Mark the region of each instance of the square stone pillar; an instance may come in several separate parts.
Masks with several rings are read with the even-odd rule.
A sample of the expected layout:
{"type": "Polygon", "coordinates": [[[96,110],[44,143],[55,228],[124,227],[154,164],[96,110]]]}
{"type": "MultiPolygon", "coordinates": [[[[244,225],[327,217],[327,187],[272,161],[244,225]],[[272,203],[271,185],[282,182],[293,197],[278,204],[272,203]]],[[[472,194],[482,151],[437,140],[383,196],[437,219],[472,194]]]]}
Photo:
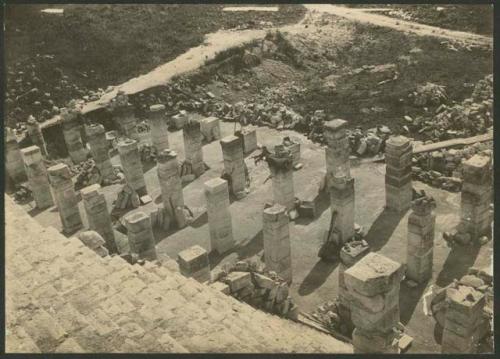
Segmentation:
{"type": "Polygon", "coordinates": [[[125,103],[121,103],[113,109],[113,120],[120,131],[124,136],[137,141],[138,142],[140,141],[139,136],[137,129],[137,123],[135,115],[134,106],[127,102],[125,103]]]}
{"type": "Polygon", "coordinates": [[[89,229],[98,233],[103,237],[107,249],[110,254],[118,253],[117,244],[116,246],[114,231],[110,214],[108,211],[107,204],[104,195],[100,192],[101,186],[98,184],[94,184],[86,187],[81,190],[82,199],[86,213],[89,226],[89,229]]]}
{"type": "Polygon", "coordinates": [[[257,133],[256,128],[252,127],[246,127],[241,130],[243,141],[243,149],[245,154],[251,153],[252,152],[258,148],[257,133]]]}
{"type": "MultiPolygon", "coordinates": [[[[182,183],[179,170],[179,164],[177,160],[177,152],[167,149],[158,154],[157,159],[157,168],[159,181],[161,189],[162,199],[165,212],[169,216],[171,220],[176,220],[176,212],[181,212],[184,207],[184,203],[182,183]],[[176,211],[177,207],[181,209],[181,211],[176,211]]],[[[185,225],[185,220],[177,223],[178,226],[185,225]]]]}
{"type": "Polygon", "coordinates": [[[338,274],[339,289],[338,300],[338,305],[339,313],[342,319],[348,326],[351,332],[353,328],[351,317],[350,301],[351,302],[348,290],[345,284],[344,275],[345,271],[354,265],[366,255],[368,254],[370,250],[367,242],[363,240],[359,241],[352,241],[347,243],[341,248],[340,255],[340,262],[338,274]]]}
{"type": "Polygon", "coordinates": [[[347,134],[347,121],[340,119],[335,119],[324,123],[324,136],[327,146],[325,152],[326,157],[327,179],[331,178],[334,176],[345,176],[350,177],[350,161],[349,163],[350,147],[349,140],[347,134]]]}
{"type": "Polygon", "coordinates": [[[279,204],[276,204],[271,207],[265,209],[263,213],[263,231],[264,251],[265,263],[267,271],[273,271],[290,284],[292,280],[291,245],[289,235],[289,220],[285,207],[279,204]]]}
{"type": "Polygon", "coordinates": [[[99,170],[103,179],[111,179],[115,177],[115,173],[109,156],[108,143],[105,130],[103,126],[99,124],[92,124],[86,127],[86,132],[88,140],[90,147],[90,151],[93,158],[95,162],[96,166],[99,170]]]}
{"type": "Polygon", "coordinates": [[[78,115],[76,110],[72,108],[61,108],[62,127],[63,135],[69,155],[74,164],[77,164],[87,160],[87,151],[83,144],[81,136],[81,125],[79,122],[78,115]]]}
{"type": "Polygon", "coordinates": [[[354,236],[355,195],[354,188],[354,179],[346,176],[338,177],[335,174],[329,181],[330,204],[332,215],[336,215],[335,226],[340,233],[339,240],[343,243],[337,243],[340,247],[354,236]]]}
{"type": "Polygon", "coordinates": [[[202,283],[207,282],[211,280],[211,276],[209,260],[208,253],[205,249],[198,245],[196,245],[182,251],[178,255],[177,260],[181,274],[187,277],[190,277],[202,283]]]}
{"type": "Polygon", "coordinates": [[[354,265],[344,272],[344,279],[350,300],[352,322],[355,327],[353,334],[354,353],[398,353],[398,343],[393,328],[397,326],[400,320],[399,301],[400,282],[404,275],[404,269],[402,265],[384,256],[373,252],[366,255],[354,265]]]}
{"type": "Polygon", "coordinates": [[[412,157],[412,146],[410,140],[403,136],[394,136],[389,138],[386,142],[385,158],[386,164],[385,186],[386,194],[386,208],[399,212],[403,212],[410,208],[412,199],[412,181],[411,177],[412,157]]]}
{"type": "Polygon", "coordinates": [[[212,116],[204,118],[200,121],[201,131],[203,135],[203,136],[207,142],[211,142],[215,140],[219,140],[221,138],[220,123],[219,119],[216,117],[212,116]]]}
{"type": "Polygon", "coordinates": [[[282,145],[277,145],[273,154],[268,155],[267,160],[272,177],[273,198],[275,203],[285,206],[286,210],[289,211],[295,207],[295,199],[293,179],[293,159],[291,153],[282,145]]]}
{"type": "Polygon", "coordinates": [[[233,237],[232,220],[229,206],[230,206],[228,186],[228,182],[220,178],[213,178],[205,183],[205,192],[207,203],[207,211],[210,236],[210,251],[215,250],[220,254],[221,254],[231,249],[236,245],[233,237]]]}
{"type": "Polygon", "coordinates": [[[422,197],[412,202],[412,211],[408,218],[408,233],[407,256],[407,266],[406,277],[418,283],[424,283],[432,277],[433,255],[433,251],[435,224],[436,214],[432,211],[435,207],[435,203],[433,199],[429,197],[422,197]]]}
{"type": "Polygon", "coordinates": [[[466,226],[467,230],[471,235],[473,240],[476,241],[483,235],[491,235],[491,228],[492,216],[490,212],[490,204],[492,201],[492,162],[490,157],[482,155],[475,155],[464,163],[463,170],[463,181],[461,195],[461,220],[466,226]]]}
{"type": "Polygon", "coordinates": [[[169,149],[168,130],[168,123],[166,119],[165,106],[160,104],[150,106],[149,110],[150,110],[149,122],[151,130],[151,136],[152,144],[156,149],[158,154],[164,150],[169,149]]]}
{"type": "Polygon", "coordinates": [[[25,171],[27,175],[29,187],[31,190],[37,208],[44,209],[52,206],[54,203],[48,178],[46,169],[44,165],[40,148],[36,146],[31,146],[20,150],[23,159],[25,171]]]}
{"type": "Polygon", "coordinates": [[[129,186],[141,196],[147,194],[147,191],[144,177],[142,164],[138,148],[137,141],[130,139],[125,139],[118,143],[118,149],[120,160],[125,177],[126,180],[129,186]]]}
{"type": "Polygon", "coordinates": [[[231,135],[222,139],[220,142],[222,149],[224,164],[224,169],[230,180],[230,192],[235,195],[236,193],[244,191],[246,183],[245,167],[242,140],[238,136],[231,135]]]}
{"type": "Polygon", "coordinates": [[[74,233],[78,229],[82,228],[82,220],[79,211],[78,202],[70,169],[67,165],[61,163],[48,168],[48,174],[56,205],[58,209],[63,228],[63,233],[68,234],[74,233]]]}
{"type": "Polygon", "coordinates": [[[44,156],[48,156],[48,154],[45,141],[42,132],[40,125],[35,119],[33,116],[30,116],[27,121],[27,132],[33,144],[33,145],[38,147],[43,157],[44,156]]]}
{"type": "Polygon", "coordinates": [[[19,183],[27,179],[23,161],[22,155],[15,135],[10,128],[6,127],[5,138],[5,166],[7,174],[14,183],[19,183]]]}
{"type": "Polygon", "coordinates": [[[131,254],[137,255],[139,259],[143,259],[151,261],[157,259],[157,256],[155,246],[155,241],[151,223],[150,217],[143,212],[137,211],[128,214],[124,217],[128,238],[131,254]]]}
{"type": "Polygon", "coordinates": [[[184,125],[183,130],[185,160],[191,164],[193,172],[197,178],[198,177],[205,172],[205,166],[203,158],[202,143],[202,135],[199,121],[193,120],[194,121],[189,121],[184,125]]]}
{"type": "Polygon", "coordinates": [[[441,345],[442,345],[442,353],[461,353],[468,354],[477,353],[477,345],[480,337],[479,333],[481,329],[483,310],[485,303],[485,298],[484,294],[471,287],[458,285],[456,288],[452,287],[446,289],[446,300],[448,305],[446,312],[444,327],[441,345]]]}

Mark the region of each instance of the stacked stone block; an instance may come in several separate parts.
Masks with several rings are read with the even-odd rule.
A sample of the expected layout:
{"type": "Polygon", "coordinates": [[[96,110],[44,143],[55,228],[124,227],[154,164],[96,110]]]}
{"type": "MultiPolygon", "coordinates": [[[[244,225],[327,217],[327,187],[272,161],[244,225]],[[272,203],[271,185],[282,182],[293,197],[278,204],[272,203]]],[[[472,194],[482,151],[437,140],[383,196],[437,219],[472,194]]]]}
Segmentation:
{"type": "Polygon", "coordinates": [[[336,119],[324,123],[324,137],[326,141],[327,147],[325,151],[326,158],[327,178],[346,176],[350,178],[350,164],[349,159],[350,151],[350,147],[346,129],[348,122],[341,119],[336,119]]]}
{"type": "Polygon", "coordinates": [[[354,236],[354,218],[355,202],[354,179],[346,176],[337,177],[335,174],[329,181],[330,205],[332,213],[336,215],[335,227],[338,229],[339,234],[338,238],[341,243],[337,243],[340,247],[354,236]]]}
{"type": "Polygon", "coordinates": [[[36,146],[31,146],[20,150],[23,159],[25,171],[27,175],[29,186],[32,192],[37,208],[42,209],[50,207],[54,204],[46,169],[44,165],[40,148],[36,146]]]}
{"type": "Polygon", "coordinates": [[[485,304],[485,295],[479,291],[471,287],[458,285],[457,287],[451,287],[446,289],[446,300],[448,305],[446,312],[445,321],[441,345],[442,345],[442,353],[476,353],[478,341],[481,339],[481,325],[483,322],[483,308],[485,304]]]}
{"type": "Polygon", "coordinates": [[[264,251],[265,263],[267,271],[273,271],[290,284],[292,280],[291,245],[289,235],[289,219],[287,214],[286,207],[276,204],[271,207],[265,209],[263,213],[263,231],[264,251]]]}
{"type": "Polygon", "coordinates": [[[275,150],[274,154],[270,154],[267,159],[267,162],[269,166],[272,178],[273,198],[275,203],[285,206],[288,212],[295,207],[295,197],[293,179],[293,159],[290,151],[286,150],[284,146],[279,145],[275,146],[275,150]]]}
{"type": "Polygon", "coordinates": [[[40,125],[35,119],[32,115],[31,115],[27,121],[27,131],[30,138],[33,144],[39,148],[41,153],[43,156],[47,156],[48,154],[45,141],[42,132],[40,125]]]}
{"type": "Polygon", "coordinates": [[[475,242],[483,235],[491,234],[491,226],[492,216],[490,212],[490,204],[492,201],[492,163],[490,157],[482,155],[475,155],[464,163],[463,170],[463,182],[461,194],[461,222],[466,225],[467,230],[471,235],[475,242]]]}
{"type": "Polygon", "coordinates": [[[207,251],[198,245],[196,245],[179,252],[177,260],[181,274],[187,277],[190,277],[202,283],[210,281],[211,279],[210,265],[207,251]]]}
{"type": "Polygon", "coordinates": [[[300,143],[292,141],[291,141],[286,144],[285,145],[286,149],[289,150],[292,156],[293,162],[293,166],[299,165],[301,156],[300,149],[300,143]]]}
{"type": "Polygon", "coordinates": [[[26,174],[23,161],[21,152],[15,135],[10,128],[6,127],[5,140],[5,166],[7,173],[11,180],[17,183],[24,181],[26,178],[26,174]]]}
{"type": "MultiPolygon", "coordinates": [[[[167,215],[172,219],[176,219],[176,209],[180,208],[181,212],[184,207],[184,200],[183,195],[182,182],[180,177],[179,166],[176,152],[168,149],[167,149],[158,154],[157,160],[158,162],[157,166],[159,182],[160,184],[164,209],[167,215]]],[[[186,222],[182,220],[177,222],[177,226],[186,222]]]]}
{"type": "Polygon", "coordinates": [[[188,116],[186,111],[185,110],[181,110],[180,112],[171,118],[171,122],[174,128],[175,127],[177,129],[182,129],[184,126],[188,121],[188,116]]]}
{"type": "Polygon", "coordinates": [[[258,148],[257,135],[257,133],[256,128],[252,128],[246,127],[240,132],[242,133],[243,141],[243,150],[245,154],[251,153],[252,152],[258,148]]]}
{"type": "Polygon", "coordinates": [[[400,319],[399,304],[399,298],[400,282],[404,275],[403,265],[377,253],[370,253],[344,272],[344,278],[350,300],[351,318],[355,327],[352,341],[355,353],[398,353],[398,345],[394,329],[398,324],[400,319]]]}
{"type": "Polygon", "coordinates": [[[49,179],[53,193],[56,205],[58,209],[63,228],[63,233],[68,234],[74,233],[74,232],[82,227],[82,220],[79,211],[78,202],[70,169],[67,165],[60,163],[49,168],[48,171],[49,179]]]}
{"type": "Polygon", "coordinates": [[[185,157],[186,162],[190,163],[192,167],[192,170],[196,177],[198,177],[205,172],[205,166],[203,158],[202,143],[203,137],[201,131],[200,122],[196,121],[189,121],[184,125],[183,130],[185,157]]]}
{"type": "Polygon", "coordinates": [[[408,234],[407,257],[407,268],[406,277],[418,283],[424,283],[432,277],[433,255],[433,251],[435,224],[436,216],[433,210],[435,206],[434,200],[428,197],[422,197],[412,202],[412,211],[408,218],[408,234]]]}
{"type": "Polygon", "coordinates": [[[123,171],[127,182],[129,186],[141,196],[147,194],[147,191],[144,177],[142,165],[138,147],[137,141],[130,139],[126,139],[118,143],[118,150],[123,171]]]}
{"type": "Polygon", "coordinates": [[[205,118],[200,121],[201,131],[206,142],[211,142],[215,140],[219,140],[221,136],[220,127],[220,122],[218,118],[211,116],[206,118],[205,118]]]}
{"type": "Polygon", "coordinates": [[[412,156],[412,146],[410,140],[403,136],[394,136],[389,138],[386,142],[385,158],[386,164],[385,186],[386,194],[386,208],[399,212],[403,212],[410,208],[412,199],[412,182],[411,178],[412,156]]]}
{"type": "Polygon", "coordinates": [[[155,260],[157,257],[155,246],[155,241],[152,229],[151,221],[149,216],[142,212],[138,211],[139,212],[132,212],[124,217],[131,254],[138,256],[138,259],[155,260]]]}
{"type": "Polygon", "coordinates": [[[129,103],[124,103],[115,107],[113,111],[113,120],[124,136],[134,140],[139,141],[139,135],[137,129],[137,123],[135,115],[134,106],[129,103]]]}
{"type": "Polygon", "coordinates": [[[103,237],[107,249],[111,254],[118,253],[112,222],[104,195],[100,191],[101,188],[99,184],[95,184],[84,188],[81,191],[84,206],[86,213],[89,226],[89,229],[98,233],[103,237]]]}
{"type": "Polygon", "coordinates": [[[87,158],[87,151],[83,143],[81,135],[81,126],[79,122],[78,115],[76,110],[72,108],[68,109],[62,109],[61,113],[62,121],[62,127],[63,135],[69,155],[73,163],[77,164],[86,160],[87,158]]]}
{"type": "Polygon", "coordinates": [[[370,249],[366,241],[363,240],[359,241],[352,241],[345,244],[340,251],[340,262],[338,276],[339,287],[338,302],[338,311],[343,321],[349,328],[349,332],[353,329],[352,325],[350,303],[351,301],[347,287],[345,283],[344,274],[346,270],[350,268],[363,258],[363,257],[369,253],[370,249]]]}
{"type": "Polygon", "coordinates": [[[244,157],[242,142],[241,138],[231,135],[222,139],[220,142],[222,149],[225,173],[230,177],[230,190],[232,194],[236,194],[245,190],[246,181],[244,157]]]}
{"type": "Polygon", "coordinates": [[[115,177],[114,169],[110,160],[108,148],[109,148],[105,130],[103,126],[99,124],[92,124],[86,127],[86,132],[88,140],[90,147],[90,151],[93,158],[96,166],[99,170],[101,174],[102,178],[107,179],[115,177]]]}
{"type": "Polygon", "coordinates": [[[205,192],[207,203],[207,210],[210,235],[210,251],[214,250],[221,254],[231,249],[235,246],[235,242],[233,236],[231,213],[229,207],[230,203],[229,199],[228,182],[220,178],[215,178],[205,182],[205,192]]]}
{"type": "Polygon", "coordinates": [[[151,130],[151,136],[152,144],[156,149],[158,154],[159,153],[169,148],[168,131],[168,124],[165,117],[165,105],[159,104],[150,106],[150,117],[149,121],[151,130]]]}

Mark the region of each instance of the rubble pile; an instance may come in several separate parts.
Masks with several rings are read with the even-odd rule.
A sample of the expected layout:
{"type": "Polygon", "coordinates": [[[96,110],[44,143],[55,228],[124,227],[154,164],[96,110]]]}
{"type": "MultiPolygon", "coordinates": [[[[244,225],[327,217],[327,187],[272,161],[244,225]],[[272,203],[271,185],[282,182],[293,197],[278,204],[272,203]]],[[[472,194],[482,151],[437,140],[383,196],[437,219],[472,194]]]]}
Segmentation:
{"type": "Polygon", "coordinates": [[[25,203],[31,201],[33,198],[32,191],[27,187],[23,185],[18,185],[14,194],[14,198],[16,202],[21,203],[25,203]]]}
{"type": "Polygon", "coordinates": [[[113,203],[113,211],[117,210],[121,210],[137,208],[140,206],[140,198],[136,191],[135,191],[127,184],[118,192],[116,200],[113,203]]]}
{"type": "Polygon", "coordinates": [[[141,160],[144,163],[155,163],[156,161],[157,156],[157,152],[156,148],[152,145],[143,143],[139,145],[139,152],[141,160]]]}
{"type": "Polygon", "coordinates": [[[258,265],[254,262],[248,261],[239,261],[232,265],[226,266],[213,277],[215,282],[211,285],[216,287],[226,294],[230,295],[255,307],[280,316],[294,320],[297,320],[299,312],[298,307],[289,295],[289,285],[273,271],[266,272],[258,265]]]}
{"type": "Polygon", "coordinates": [[[445,86],[440,85],[428,82],[424,85],[417,86],[416,90],[411,95],[414,100],[414,105],[421,107],[428,106],[438,106],[448,100],[448,97],[445,90],[445,86]]]}
{"type": "Polygon", "coordinates": [[[491,157],[493,142],[484,142],[475,144],[459,149],[442,149],[444,150],[417,154],[414,155],[412,168],[413,178],[433,186],[439,188],[453,192],[457,192],[461,190],[462,184],[462,163],[476,154],[484,154],[491,157]]]}

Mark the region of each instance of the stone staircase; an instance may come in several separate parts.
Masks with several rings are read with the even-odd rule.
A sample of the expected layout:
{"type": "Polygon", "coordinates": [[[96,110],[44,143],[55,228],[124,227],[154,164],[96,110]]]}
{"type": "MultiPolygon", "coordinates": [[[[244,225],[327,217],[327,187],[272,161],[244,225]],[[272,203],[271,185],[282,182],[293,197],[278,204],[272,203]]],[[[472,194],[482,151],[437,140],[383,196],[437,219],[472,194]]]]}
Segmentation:
{"type": "Polygon", "coordinates": [[[207,286],[178,274],[176,263],[171,260],[161,265],[149,262],[142,266],[129,264],[119,257],[100,257],[75,238],[66,238],[51,227],[45,229],[14,203],[10,197],[5,196],[6,230],[6,352],[26,353],[33,352],[179,352],[291,352],[306,353],[311,352],[352,353],[352,346],[306,326],[265,313],[207,286]]]}

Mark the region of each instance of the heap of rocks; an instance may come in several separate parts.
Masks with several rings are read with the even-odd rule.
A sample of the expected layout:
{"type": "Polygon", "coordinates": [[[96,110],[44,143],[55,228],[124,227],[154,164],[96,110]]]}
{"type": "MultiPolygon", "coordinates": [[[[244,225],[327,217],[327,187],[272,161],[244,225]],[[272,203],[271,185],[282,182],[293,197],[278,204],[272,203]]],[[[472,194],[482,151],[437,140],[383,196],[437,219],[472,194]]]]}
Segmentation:
{"type": "Polygon", "coordinates": [[[298,307],[289,295],[289,287],[286,281],[281,278],[273,271],[266,272],[258,265],[254,262],[244,261],[239,261],[232,265],[227,266],[214,276],[215,281],[212,285],[223,292],[249,304],[256,308],[287,318],[294,320],[298,320],[299,311],[298,307]]]}
{"type": "Polygon", "coordinates": [[[127,184],[125,184],[118,194],[116,199],[113,203],[113,211],[118,210],[122,210],[134,208],[138,208],[141,204],[139,195],[127,184]]]}

